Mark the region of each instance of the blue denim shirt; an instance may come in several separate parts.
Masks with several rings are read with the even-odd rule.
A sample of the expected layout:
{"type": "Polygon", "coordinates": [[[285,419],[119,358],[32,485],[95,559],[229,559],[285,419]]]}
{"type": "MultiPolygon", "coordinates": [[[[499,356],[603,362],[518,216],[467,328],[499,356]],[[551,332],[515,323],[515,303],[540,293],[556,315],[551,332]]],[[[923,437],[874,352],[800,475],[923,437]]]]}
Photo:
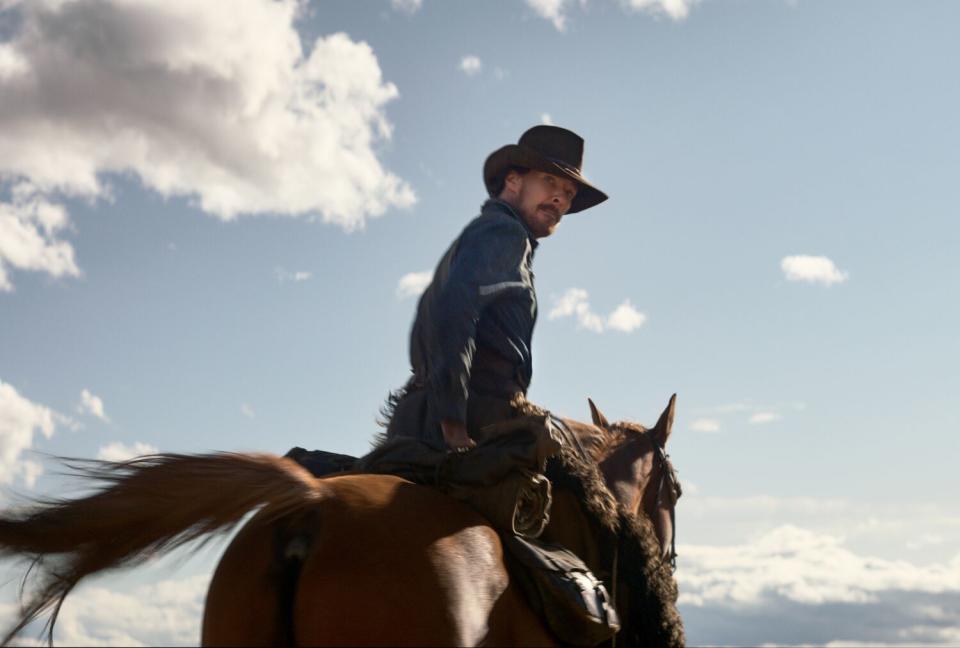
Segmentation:
{"type": "Polygon", "coordinates": [[[537,241],[518,214],[506,203],[496,198],[485,202],[478,217],[471,221],[446,252],[436,268],[432,282],[420,298],[410,341],[411,364],[417,380],[426,386],[433,409],[439,417],[465,422],[471,367],[478,346],[491,350],[516,366],[516,381],[526,389],[532,376],[531,339],[537,315],[537,302],[531,265],[537,241]]]}

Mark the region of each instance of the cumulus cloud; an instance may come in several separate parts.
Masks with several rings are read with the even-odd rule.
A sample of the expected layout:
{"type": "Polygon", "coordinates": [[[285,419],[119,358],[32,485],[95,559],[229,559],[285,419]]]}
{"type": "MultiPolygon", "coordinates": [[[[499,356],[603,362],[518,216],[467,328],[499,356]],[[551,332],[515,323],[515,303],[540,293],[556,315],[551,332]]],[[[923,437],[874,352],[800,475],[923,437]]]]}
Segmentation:
{"type": "Polygon", "coordinates": [[[791,525],[784,525],[767,532],[746,543],[726,546],[683,545],[677,548],[682,560],[677,575],[680,591],[680,604],[688,627],[698,629],[687,639],[695,644],[708,638],[714,643],[760,645],[764,643],[823,644],[834,641],[878,643],[948,643],[960,622],[960,556],[946,562],[918,566],[905,561],[859,555],[845,546],[843,537],[815,532],[791,525]]]}
{"type": "Polygon", "coordinates": [[[141,442],[136,442],[132,445],[127,445],[119,442],[112,442],[101,447],[96,455],[99,460],[118,462],[125,461],[139,456],[146,455],[155,454],[159,452],[158,447],[141,442]]]}
{"type": "Polygon", "coordinates": [[[608,329],[629,333],[642,325],[646,320],[646,316],[634,308],[627,299],[605,318],[593,311],[590,305],[588,292],[580,288],[570,288],[562,295],[554,300],[554,304],[548,315],[548,319],[552,320],[567,317],[575,317],[579,328],[587,329],[596,333],[601,333],[608,329]]]}
{"type": "MultiPolygon", "coordinates": [[[[8,269],[41,272],[54,277],[80,276],[80,270],[76,264],[72,245],[60,237],[70,226],[69,216],[63,206],[49,201],[38,195],[34,187],[27,183],[18,183],[12,188],[12,202],[0,202],[0,291],[9,292],[15,288],[8,274],[8,269]]],[[[0,55],[0,92],[2,92],[2,69],[4,64],[0,55]]],[[[0,131],[0,140],[5,136],[0,131]]],[[[4,111],[0,104],[0,115],[4,111]]]]}
{"type": "Polygon", "coordinates": [[[108,588],[92,586],[82,586],[68,597],[59,616],[55,632],[55,642],[59,645],[114,645],[121,646],[166,645],[196,645],[198,641],[204,600],[211,575],[203,575],[162,581],[154,584],[131,587],[108,588]]]}
{"type": "Polygon", "coordinates": [[[32,488],[36,480],[43,472],[43,467],[38,462],[22,458],[22,454],[33,447],[34,435],[38,433],[48,439],[52,437],[58,424],[73,424],[70,420],[47,407],[33,402],[18,393],[13,386],[0,380],[0,484],[13,484],[15,480],[20,480],[27,488],[32,488]]]}
{"type": "Polygon", "coordinates": [[[77,408],[78,412],[89,414],[104,421],[109,421],[109,418],[105,414],[103,402],[101,398],[93,394],[85,388],[81,391],[81,401],[77,408]]]}
{"type": "Polygon", "coordinates": [[[847,272],[839,270],[831,259],[823,256],[796,255],[784,257],[781,261],[781,267],[786,279],[790,281],[801,281],[811,283],[820,283],[827,286],[848,281],[849,276],[847,272]]]}
{"type": "MultiPolygon", "coordinates": [[[[200,3],[189,0],[75,0],[71,2],[13,3],[15,31],[3,45],[0,67],[0,177],[26,179],[43,192],[97,199],[110,197],[109,173],[129,174],[164,196],[186,196],[205,212],[227,220],[250,212],[315,217],[351,230],[395,207],[408,207],[416,201],[412,187],[381,165],[376,149],[392,136],[384,106],[399,95],[396,86],[383,80],[378,60],[370,46],[341,33],[318,37],[304,50],[294,24],[300,4],[292,0],[237,0],[227,3],[200,3]]],[[[62,246],[58,265],[67,273],[76,271],[62,246]]]]}
{"type": "Polygon", "coordinates": [[[664,15],[672,19],[677,21],[685,19],[689,14],[691,7],[699,0],[620,0],[621,4],[627,8],[634,11],[643,11],[655,15],[664,15]]]}
{"type": "MultiPolygon", "coordinates": [[[[630,12],[642,12],[655,16],[665,16],[677,22],[688,17],[691,9],[700,0],[616,0],[621,8],[630,12]]],[[[568,26],[569,10],[573,5],[579,5],[581,9],[586,8],[590,0],[527,0],[527,4],[538,16],[551,22],[556,30],[564,32],[568,26]]]]}
{"type": "Polygon", "coordinates": [[[394,10],[400,11],[411,14],[418,12],[422,8],[423,0],[390,0],[391,6],[394,10]]]}
{"type": "Polygon", "coordinates": [[[566,9],[569,0],[526,0],[529,7],[533,9],[536,14],[552,23],[555,28],[559,31],[565,31],[567,22],[566,9]]]}
{"type": "Polygon", "coordinates": [[[430,270],[429,271],[413,272],[403,275],[398,282],[396,290],[396,295],[398,299],[405,299],[418,296],[422,294],[432,281],[433,274],[430,270]]]}
{"type": "Polygon", "coordinates": [[[622,303],[608,316],[606,324],[608,328],[619,331],[629,333],[643,325],[646,320],[646,316],[634,308],[628,299],[622,303]]]}
{"type": "Polygon", "coordinates": [[[588,299],[589,295],[586,290],[578,288],[569,288],[560,298],[555,300],[555,303],[547,318],[551,320],[572,316],[576,317],[579,327],[599,333],[604,329],[602,318],[592,311],[588,299]]]}
{"type": "Polygon", "coordinates": [[[875,601],[877,593],[886,590],[908,590],[933,593],[950,592],[960,593],[960,555],[948,564],[917,566],[906,562],[859,556],[845,547],[842,537],[818,533],[790,525],[783,525],[760,536],[748,544],[728,547],[702,546],[685,546],[682,552],[689,568],[677,576],[682,585],[681,602],[694,605],[717,604],[756,604],[771,592],[800,603],[819,604],[830,602],[846,602],[861,603],[875,601]]]}
{"type": "Polygon", "coordinates": [[[468,76],[472,76],[478,74],[482,68],[482,60],[478,57],[473,55],[469,55],[462,58],[460,62],[460,69],[468,76]]]}
{"type": "Polygon", "coordinates": [[[698,418],[691,423],[690,428],[692,431],[712,433],[720,430],[720,424],[718,420],[707,418],[698,418]]]}

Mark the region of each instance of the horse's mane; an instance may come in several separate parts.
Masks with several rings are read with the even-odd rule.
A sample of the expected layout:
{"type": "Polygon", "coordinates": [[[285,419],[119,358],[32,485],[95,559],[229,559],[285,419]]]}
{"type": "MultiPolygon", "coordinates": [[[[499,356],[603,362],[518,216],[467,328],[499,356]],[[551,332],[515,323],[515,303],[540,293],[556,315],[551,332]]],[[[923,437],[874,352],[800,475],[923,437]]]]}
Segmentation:
{"type": "MultiPolygon", "coordinates": [[[[589,456],[584,457],[568,445],[563,446],[559,455],[548,462],[546,473],[554,488],[570,491],[582,505],[586,515],[602,540],[601,545],[611,559],[615,547],[618,553],[619,581],[629,584],[629,606],[617,637],[618,644],[624,646],[655,646],[682,647],[685,642],[682,620],[676,608],[678,592],[669,564],[662,560],[659,543],[652,522],[644,515],[635,515],[620,506],[606,485],[598,467],[599,462],[632,435],[646,433],[646,428],[636,423],[620,422],[607,429],[579,424],[574,431],[589,456]]],[[[387,427],[399,402],[409,391],[410,383],[390,394],[380,411],[382,427],[387,427]]],[[[548,411],[518,395],[511,404],[516,416],[549,416],[548,411]]],[[[386,435],[382,432],[374,442],[375,447],[386,441],[386,435]]]]}
{"type": "MultiPolygon", "coordinates": [[[[652,524],[646,516],[633,514],[619,505],[606,485],[598,467],[599,458],[607,455],[631,434],[646,433],[646,428],[636,423],[621,422],[606,429],[584,425],[578,436],[590,456],[585,458],[575,449],[565,445],[558,456],[548,462],[546,473],[554,488],[568,490],[582,503],[586,516],[595,527],[603,541],[601,546],[612,554],[614,546],[618,551],[619,579],[630,586],[629,605],[616,643],[623,646],[684,646],[685,639],[682,620],[676,607],[678,592],[669,564],[662,560],[659,543],[652,524]]],[[[545,413],[542,408],[524,400],[515,402],[515,407],[521,415],[545,413]]]]}

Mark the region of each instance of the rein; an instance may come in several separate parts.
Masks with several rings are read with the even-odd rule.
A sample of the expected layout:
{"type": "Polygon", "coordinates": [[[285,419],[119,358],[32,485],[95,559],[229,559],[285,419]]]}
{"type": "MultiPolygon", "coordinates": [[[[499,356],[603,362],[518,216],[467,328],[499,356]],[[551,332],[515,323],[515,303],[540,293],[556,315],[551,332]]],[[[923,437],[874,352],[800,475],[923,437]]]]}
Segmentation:
{"type": "Polygon", "coordinates": [[[664,508],[667,504],[664,499],[664,486],[668,487],[669,506],[671,525],[671,533],[669,563],[672,570],[676,571],[676,560],[678,555],[675,547],[676,533],[675,510],[676,501],[682,496],[682,489],[674,468],[663,448],[655,440],[652,444],[656,453],[661,474],[657,497],[657,508],[664,508]]]}

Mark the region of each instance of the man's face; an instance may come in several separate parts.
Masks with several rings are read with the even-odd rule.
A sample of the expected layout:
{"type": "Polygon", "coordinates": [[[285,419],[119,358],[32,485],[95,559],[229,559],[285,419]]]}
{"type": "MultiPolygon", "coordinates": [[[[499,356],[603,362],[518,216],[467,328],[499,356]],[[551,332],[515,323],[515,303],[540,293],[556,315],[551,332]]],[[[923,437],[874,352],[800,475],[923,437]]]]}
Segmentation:
{"type": "Polygon", "coordinates": [[[578,188],[574,182],[565,177],[534,169],[522,175],[511,172],[507,177],[505,185],[505,192],[510,194],[510,200],[536,238],[546,237],[553,233],[563,216],[569,210],[578,188]]]}

